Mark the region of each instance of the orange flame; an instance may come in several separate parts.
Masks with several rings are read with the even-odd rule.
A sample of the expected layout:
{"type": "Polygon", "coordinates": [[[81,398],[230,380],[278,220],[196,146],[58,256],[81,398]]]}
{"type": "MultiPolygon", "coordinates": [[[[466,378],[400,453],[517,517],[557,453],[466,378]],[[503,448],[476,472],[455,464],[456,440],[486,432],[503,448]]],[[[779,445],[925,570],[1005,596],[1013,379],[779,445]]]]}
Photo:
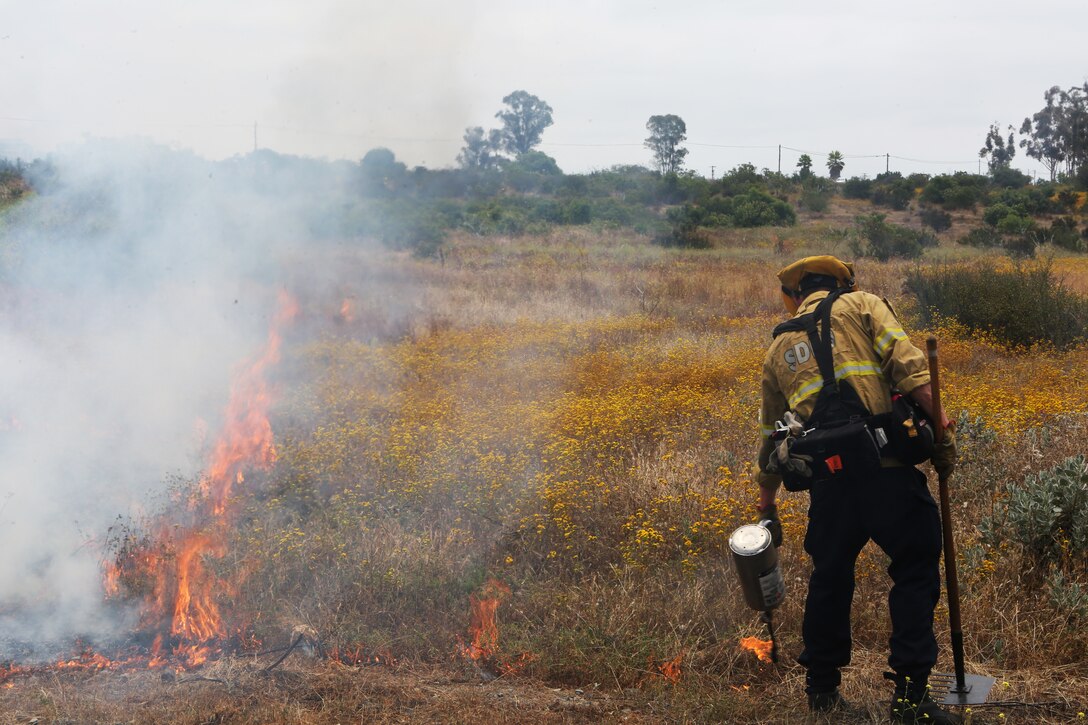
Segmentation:
{"type": "Polygon", "coordinates": [[[496,618],[497,610],[502,600],[511,593],[510,587],[498,580],[490,579],[482,588],[479,595],[471,594],[469,598],[471,611],[469,633],[472,642],[460,645],[460,654],[467,659],[475,661],[492,657],[498,648],[499,631],[496,618]]]}
{"type": "Polygon", "coordinates": [[[152,649],[151,667],[164,665],[172,643],[172,654],[190,667],[202,664],[212,652],[210,644],[227,636],[217,599],[230,590],[205,564],[209,558],[221,558],[226,554],[225,541],[232,515],[233,489],[245,481],[244,470],[267,469],[275,462],[276,456],[268,413],[272,397],[265,379],[265,371],[279,360],[282,339],[280,329],[297,313],[297,303],[281,291],[278,311],[274,316],[265,348],[257,358],[236,376],[226,410],[224,428],[213,447],[206,474],[200,481],[197,494],[191,502],[192,522],[186,526],[175,526],[167,521],[160,522],[155,543],[124,554],[105,569],[104,585],[107,595],[116,595],[126,572],[149,578],[153,583],[142,617],[143,625],[158,631],[152,649]]]}
{"type": "Polygon", "coordinates": [[[351,297],[343,298],[339,312],[339,319],[344,322],[347,323],[353,322],[355,316],[353,299],[351,297]]]}
{"type": "Polygon", "coordinates": [[[682,668],[681,663],[686,652],[682,651],[673,658],[658,665],[658,668],[662,675],[672,684],[679,684],[682,674],[682,668]]]}
{"type": "Polygon", "coordinates": [[[761,662],[771,662],[772,641],[768,640],[762,640],[756,637],[745,637],[740,640],[740,648],[753,652],[761,662]]]}

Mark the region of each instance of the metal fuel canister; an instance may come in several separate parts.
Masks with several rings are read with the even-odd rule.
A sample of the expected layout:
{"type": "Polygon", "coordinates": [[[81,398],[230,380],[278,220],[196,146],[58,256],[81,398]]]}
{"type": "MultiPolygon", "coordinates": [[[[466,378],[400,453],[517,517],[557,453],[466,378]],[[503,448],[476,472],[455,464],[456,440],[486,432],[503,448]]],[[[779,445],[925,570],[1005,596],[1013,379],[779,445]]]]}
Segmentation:
{"type": "Polygon", "coordinates": [[[729,538],[729,547],[733,555],[734,563],[746,602],[754,610],[768,612],[781,604],[785,597],[785,589],[784,580],[779,567],[777,549],[773,546],[771,534],[766,527],[755,523],[738,527],[729,538]]]}

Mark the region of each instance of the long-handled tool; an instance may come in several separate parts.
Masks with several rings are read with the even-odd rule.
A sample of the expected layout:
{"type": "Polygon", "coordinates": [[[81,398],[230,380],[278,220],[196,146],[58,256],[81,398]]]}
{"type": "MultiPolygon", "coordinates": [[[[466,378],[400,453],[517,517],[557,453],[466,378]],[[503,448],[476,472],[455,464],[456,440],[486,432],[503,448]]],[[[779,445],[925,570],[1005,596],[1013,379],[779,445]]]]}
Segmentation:
{"type": "MultiPolygon", "coordinates": [[[[978,705],[986,702],[996,678],[979,675],[965,674],[963,637],[962,633],[956,553],[953,536],[948,479],[947,474],[938,474],[939,492],[943,537],[946,590],[949,616],[951,644],[954,663],[954,673],[935,673],[930,675],[931,697],[948,705],[978,705]]],[[[940,399],[939,370],[936,337],[930,336],[927,340],[927,347],[932,394],[935,439],[939,444],[944,434],[942,409],[940,399]]]]}

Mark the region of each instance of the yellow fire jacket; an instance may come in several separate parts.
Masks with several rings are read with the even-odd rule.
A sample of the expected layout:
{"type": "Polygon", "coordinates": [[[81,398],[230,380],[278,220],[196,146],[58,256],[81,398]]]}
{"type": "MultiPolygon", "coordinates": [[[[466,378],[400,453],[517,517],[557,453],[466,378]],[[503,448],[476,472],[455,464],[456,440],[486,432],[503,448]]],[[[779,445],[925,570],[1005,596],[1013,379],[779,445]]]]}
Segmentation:
{"type": "MultiPolygon", "coordinates": [[[[842,295],[833,303],[831,314],[833,364],[837,380],[848,380],[870,412],[874,415],[891,411],[891,388],[906,394],[930,381],[925,353],[911,343],[888,302],[870,293],[858,291],[842,295]]],[[[767,352],[762,369],[761,446],[758,462],[757,481],[761,487],[774,490],[781,484],[781,476],[764,472],[772,448],[770,437],[786,410],[792,410],[806,420],[812,415],[823,381],[806,332],[784,332],[775,338],[767,352]]],[[[798,316],[813,311],[828,291],[816,291],[809,295],[798,308],[798,316]]]]}

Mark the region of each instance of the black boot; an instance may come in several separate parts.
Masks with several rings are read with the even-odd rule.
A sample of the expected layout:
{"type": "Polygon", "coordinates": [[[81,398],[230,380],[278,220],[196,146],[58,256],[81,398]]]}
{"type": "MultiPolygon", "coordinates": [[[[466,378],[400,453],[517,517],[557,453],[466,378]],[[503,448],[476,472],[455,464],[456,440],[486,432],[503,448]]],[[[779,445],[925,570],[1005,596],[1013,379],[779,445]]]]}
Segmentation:
{"type": "Polygon", "coordinates": [[[826,713],[849,709],[849,705],[846,700],[842,697],[838,689],[828,692],[808,693],[808,704],[810,711],[821,713],[826,713]]]}
{"type": "Polygon", "coordinates": [[[890,710],[891,720],[895,723],[924,723],[930,725],[958,725],[963,722],[962,717],[944,710],[939,704],[930,697],[928,684],[925,678],[915,678],[894,675],[886,677],[897,683],[890,710]]]}

